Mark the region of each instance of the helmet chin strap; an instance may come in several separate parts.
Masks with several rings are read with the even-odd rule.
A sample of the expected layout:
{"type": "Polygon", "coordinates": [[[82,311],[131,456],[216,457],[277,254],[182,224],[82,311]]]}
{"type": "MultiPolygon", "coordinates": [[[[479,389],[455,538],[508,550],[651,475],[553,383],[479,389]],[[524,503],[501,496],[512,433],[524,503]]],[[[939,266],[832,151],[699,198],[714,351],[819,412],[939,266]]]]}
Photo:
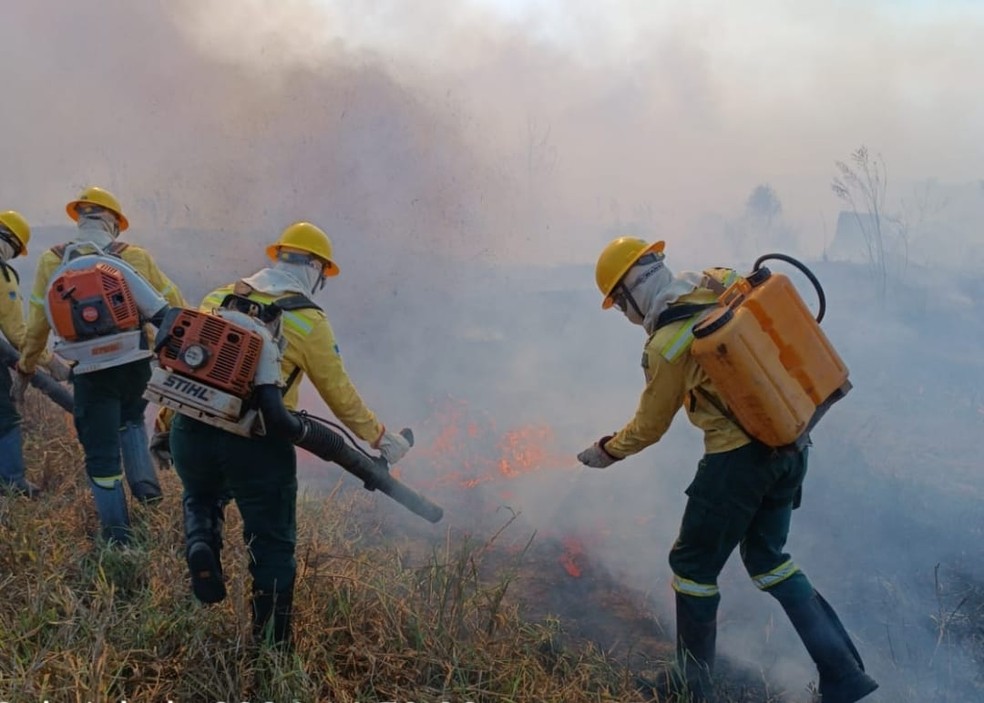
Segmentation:
{"type": "MultiPolygon", "coordinates": [[[[645,316],[638,303],[628,288],[622,281],[617,286],[621,291],[621,298],[623,298],[628,306],[630,306],[639,318],[638,324],[640,325],[645,316]]],[[[628,309],[622,309],[622,312],[631,320],[628,309]]]]}

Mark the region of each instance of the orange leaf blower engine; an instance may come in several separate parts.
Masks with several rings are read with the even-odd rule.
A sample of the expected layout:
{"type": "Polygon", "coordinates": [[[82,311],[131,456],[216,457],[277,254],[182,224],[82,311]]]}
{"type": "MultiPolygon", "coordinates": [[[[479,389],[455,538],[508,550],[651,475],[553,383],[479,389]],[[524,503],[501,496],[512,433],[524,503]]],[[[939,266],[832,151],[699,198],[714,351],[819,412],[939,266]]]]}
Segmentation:
{"type": "Polygon", "coordinates": [[[54,352],[74,363],[74,373],[78,375],[152,357],[142,326],[143,322],[156,319],[167,306],[166,302],[148,282],[123,260],[105,254],[92,244],[72,244],[66,251],[62,264],[55,272],[47,289],[45,311],[50,325],[58,337],[54,345],[54,352]],[[95,248],[97,253],[78,253],[81,246],[95,248]]]}
{"type": "Polygon", "coordinates": [[[48,290],[47,303],[53,329],[64,340],[71,342],[82,341],[140,328],[140,318],[136,303],[121,272],[108,263],[100,262],[89,268],[64,271],[54,279],[48,290]]]}
{"type": "Polygon", "coordinates": [[[280,378],[280,347],[274,340],[274,333],[260,320],[238,311],[220,308],[212,314],[185,308],[172,308],[164,317],[155,346],[159,367],[154,369],[144,397],[151,401],[203,422],[243,436],[252,435],[261,417],[251,401],[256,385],[278,383],[280,378]]]}

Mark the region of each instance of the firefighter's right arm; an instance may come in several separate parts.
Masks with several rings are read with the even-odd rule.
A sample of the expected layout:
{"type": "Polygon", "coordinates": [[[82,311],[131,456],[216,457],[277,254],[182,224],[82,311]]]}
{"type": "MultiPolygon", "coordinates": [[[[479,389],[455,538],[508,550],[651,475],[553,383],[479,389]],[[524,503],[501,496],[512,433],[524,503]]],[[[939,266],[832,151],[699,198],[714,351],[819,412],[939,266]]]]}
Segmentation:
{"type": "Polygon", "coordinates": [[[686,380],[686,366],[681,360],[669,361],[660,354],[659,345],[651,341],[647,347],[646,386],[641,395],[635,416],[604,445],[605,451],[618,459],[632,455],[659,441],[669,428],[675,415],[682,406],[687,389],[686,380]]]}
{"type": "Polygon", "coordinates": [[[322,398],[339,420],[364,441],[375,444],[383,435],[384,427],[366,405],[347,374],[330,323],[319,314],[309,334],[304,337],[298,354],[301,368],[309,377],[322,398]]]}
{"type": "Polygon", "coordinates": [[[27,319],[23,345],[21,349],[21,356],[18,366],[19,370],[26,374],[33,374],[38,364],[45,356],[45,351],[49,335],[51,330],[45,310],[45,300],[49,281],[52,273],[59,264],[58,260],[55,256],[49,257],[46,252],[38,262],[32,293],[29,302],[27,319]]]}

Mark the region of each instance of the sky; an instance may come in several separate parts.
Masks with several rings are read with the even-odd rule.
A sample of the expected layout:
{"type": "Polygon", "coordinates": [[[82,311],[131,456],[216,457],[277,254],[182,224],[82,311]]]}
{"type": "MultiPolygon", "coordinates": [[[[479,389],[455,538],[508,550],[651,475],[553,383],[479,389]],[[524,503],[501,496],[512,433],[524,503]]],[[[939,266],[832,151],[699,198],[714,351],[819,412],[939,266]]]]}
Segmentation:
{"type": "Polygon", "coordinates": [[[609,233],[620,230],[668,239],[684,257],[702,253],[703,243],[720,244],[726,224],[740,218],[749,195],[758,184],[771,184],[781,202],[791,247],[815,255],[831,240],[840,204],[829,189],[838,162],[862,145],[884,157],[891,187],[887,198],[896,208],[915,182],[931,178],[944,185],[977,181],[984,155],[984,97],[972,87],[984,68],[984,9],[970,2],[644,2],[493,2],[489,0],[343,3],[328,0],[152,2],[134,8],[115,0],[90,8],[67,8],[50,0],[12,9],[11,25],[23,27],[0,51],[4,80],[19,99],[0,119],[10,135],[0,154],[18,167],[3,180],[7,198],[40,224],[59,224],[67,194],[93,179],[116,185],[139,223],[237,228],[277,225],[293,216],[345,218],[344,205],[323,201],[310,182],[331,172],[338,198],[372,202],[384,215],[353,223],[392,239],[418,239],[420,230],[460,229],[463,249],[502,261],[590,263],[609,233]],[[456,204],[445,204],[441,223],[407,211],[421,197],[447,200],[452,191],[456,204]],[[372,138],[351,123],[370,114],[390,120],[372,138]],[[406,174],[406,165],[425,161],[434,172],[416,180],[406,174]],[[392,188],[380,192],[366,183],[385,171],[392,188]],[[267,199],[261,208],[241,208],[241,197],[267,199]],[[368,154],[361,138],[381,139],[368,154]]]}
{"type": "MultiPolygon", "coordinates": [[[[613,311],[602,313],[591,270],[604,243],[622,233],[666,241],[671,270],[729,264],[744,270],[767,247],[808,259],[828,289],[827,329],[852,371],[855,388],[816,432],[809,489],[790,546],[857,634],[874,673],[898,700],[929,700],[936,690],[961,691],[979,676],[955,642],[940,649],[931,617],[949,595],[933,592],[933,564],[952,570],[979,564],[981,485],[977,443],[984,421],[984,376],[980,361],[979,264],[983,264],[984,158],[984,4],[967,2],[659,2],[636,0],[550,2],[253,0],[108,0],[87,4],[35,0],[5,7],[6,40],[0,44],[0,78],[8,96],[0,116],[0,209],[20,209],[37,228],[39,245],[68,222],[63,206],[85,185],[100,184],[116,193],[131,224],[126,239],[146,245],[191,300],[264,264],[263,248],[289,222],[307,218],[329,231],[342,272],[321,295],[355,385],[386,424],[414,427],[419,443],[404,463],[408,484],[425,486],[438,469],[437,442],[449,425],[441,409],[460,401],[485,435],[443,458],[496,467],[501,443],[514,430],[549,427],[560,469],[572,470],[576,452],[630,418],[643,382],[639,362],[644,336],[613,311]],[[894,235],[889,300],[873,299],[868,261],[826,261],[842,206],[830,189],[838,168],[861,144],[882,157],[888,177],[885,212],[907,215],[911,227],[894,235]],[[782,206],[773,222],[748,212],[748,195],[767,183],[782,206]],[[888,640],[908,642],[907,659],[892,651],[888,640]]],[[[679,416],[665,442],[606,474],[550,474],[517,501],[537,529],[561,515],[572,529],[591,534],[598,518],[615,516],[600,560],[620,578],[668,608],[666,557],[699,453],[700,436],[679,416]]],[[[723,651],[762,666],[791,687],[812,675],[788,627],[760,651],[753,648],[778,615],[736,568],[728,571],[723,651]]],[[[444,525],[459,531],[475,527],[450,504],[444,525]]],[[[309,389],[304,404],[314,413],[326,411],[309,389]]],[[[17,264],[29,281],[32,259],[17,264]]]]}

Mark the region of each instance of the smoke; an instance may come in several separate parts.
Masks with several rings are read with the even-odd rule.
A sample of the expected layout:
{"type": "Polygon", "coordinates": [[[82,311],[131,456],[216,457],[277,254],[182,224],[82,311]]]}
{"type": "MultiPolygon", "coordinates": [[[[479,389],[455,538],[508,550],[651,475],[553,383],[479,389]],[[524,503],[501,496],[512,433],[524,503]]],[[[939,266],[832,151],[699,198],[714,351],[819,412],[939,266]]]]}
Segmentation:
{"type": "MultiPolygon", "coordinates": [[[[681,415],[661,445],[602,473],[573,466],[576,451],[629,419],[642,386],[640,331],[601,309],[592,281],[594,258],[607,239],[623,233],[666,239],[675,270],[724,264],[744,268],[766,246],[817,259],[835,242],[838,204],[829,188],[835,164],[864,142],[886,157],[891,213],[910,213],[903,265],[893,268],[890,303],[880,304],[869,285],[867,262],[815,264],[831,298],[827,332],[850,365],[856,388],[818,429],[805,505],[795,518],[789,549],[844,617],[885,690],[900,700],[965,691],[975,676],[931,619],[956,607],[936,585],[935,564],[954,570],[968,565],[979,534],[981,484],[974,441],[983,419],[979,287],[960,265],[982,260],[979,125],[984,115],[980,91],[968,90],[983,70],[984,16],[972,2],[929,3],[725,2],[365,2],[224,0],[74,3],[39,0],[7,7],[0,71],[7,97],[0,112],[3,206],[21,210],[36,227],[39,246],[64,235],[64,204],[85,184],[105,185],[119,197],[133,228],[125,236],[150,248],[190,300],[263,264],[263,247],[289,222],[308,218],[331,233],[342,272],[322,296],[354,382],[385,423],[415,425],[420,447],[405,460],[407,482],[425,484],[437,476],[425,450],[440,433],[434,410],[447,398],[464,401],[491,435],[538,422],[554,428],[550,451],[570,462],[510,500],[532,527],[606,532],[598,558],[619,578],[666,606],[669,550],[701,440],[681,415]],[[782,205],[767,222],[745,207],[754,188],[767,182],[782,205]],[[940,193],[933,206],[911,200],[912,187],[931,179],[940,193]]],[[[735,562],[723,574],[722,649],[796,691],[812,672],[772,601],[754,592],[735,562]]],[[[494,462],[497,441],[473,437],[469,457],[494,462]]],[[[447,524],[469,530],[474,515],[449,509],[447,524]]],[[[316,411],[321,401],[306,389],[304,403],[316,411]]]]}

